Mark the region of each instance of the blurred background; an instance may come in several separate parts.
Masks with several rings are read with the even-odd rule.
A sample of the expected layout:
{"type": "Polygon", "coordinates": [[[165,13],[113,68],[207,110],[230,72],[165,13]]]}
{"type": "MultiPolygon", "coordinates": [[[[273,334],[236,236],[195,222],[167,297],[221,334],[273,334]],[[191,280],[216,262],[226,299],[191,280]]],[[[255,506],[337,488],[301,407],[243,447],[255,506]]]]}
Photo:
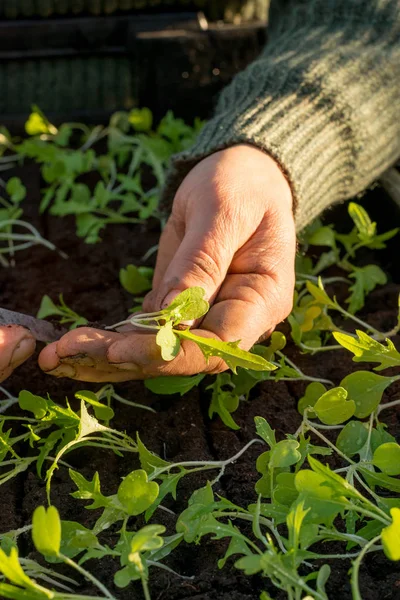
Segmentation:
{"type": "Polygon", "coordinates": [[[268,0],[0,0],[0,112],[2,124],[14,129],[23,125],[33,103],[38,104],[52,122],[59,123],[65,120],[83,120],[87,122],[104,122],[113,111],[141,106],[149,107],[158,121],[169,109],[180,117],[193,119],[194,114],[204,119],[209,116],[217,93],[240,70],[255,58],[265,43],[268,0]]]}

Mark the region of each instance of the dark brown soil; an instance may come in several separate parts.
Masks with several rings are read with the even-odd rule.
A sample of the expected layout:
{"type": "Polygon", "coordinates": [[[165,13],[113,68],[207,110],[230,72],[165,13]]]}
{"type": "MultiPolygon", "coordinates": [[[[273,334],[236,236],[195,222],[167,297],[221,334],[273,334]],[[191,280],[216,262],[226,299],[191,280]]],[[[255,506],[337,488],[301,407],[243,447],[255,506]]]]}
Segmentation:
{"type": "MultiPolygon", "coordinates": [[[[54,300],[62,291],[66,302],[92,322],[115,322],[125,317],[132,300],[122,289],[118,281],[119,268],[129,263],[141,264],[141,256],[157,241],[159,233],[156,225],[144,228],[115,226],[107,230],[102,244],[87,246],[75,237],[73,220],[38,217],[36,204],[39,197],[40,181],[37,169],[28,165],[20,173],[29,190],[28,217],[48,238],[69,255],[69,261],[39,247],[18,255],[16,268],[0,270],[0,306],[36,314],[43,294],[49,294],[54,300]]],[[[218,420],[210,421],[207,417],[209,398],[203,387],[184,396],[158,397],[148,391],[140,381],[116,386],[120,394],[134,401],[147,403],[157,410],[157,415],[122,405],[117,406],[113,425],[133,436],[137,430],[148,447],[168,460],[221,459],[231,456],[255,435],[253,418],[258,415],[264,416],[282,439],[286,432],[294,432],[300,421],[295,405],[305,389],[306,383],[266,383],[254,389],[248,402],[242,402],[235,416],[241,428],[236,432],[229,430],[218,420]]],[[[277,600],[282,600],[287,596],[277,592],[269,582],[257,577],[245,577],[229,564],[220,572],[216,565],[226,546],[226,542],[206,539],[198,546],[181,546],[165,562],[185,576],[194,576],[192,580],[184,580],[157,569],[151,571],[152,600],[256,600],[264,588],[277,600]]],[[[44,484],[32,470],[0,487],[0,533],[30,523],[34,508],[45,501],[44,484]]],[[[90,479],[95,470],[99,470],[103,494],[114,494],[122,476],[137,466],[137,458],[120,458],[104,451],[88,449],[70,453],[68,461],[90,479]]],[[[360,580],[363,600],[400,600],[400,566],[374,554],[363,563],[360,580]]],[[[99,386],[55,379],[43,374],[32,359],[6,382],[7,389],[16,394],[23,388],[39,394],[49,393],[52,398],[61,402],[79,389],[98,389],[99,386]]],[[[255,501],[254,485],[258,477],[254,464],[260,450],[254,447],[235,464],[228,469],[215,491],[244,506],[255,501]]],[[[305,373],[330,379],[336,384],[347,374],[357,368],[346,351],[332,352],[312,357],[288,350],[305,373]]],[[[52,498],[64,519],[76,520],[87,526],[93,525],[98,511],[86,511],[83,503],[69,497],[74,488],[65,469],[59,468],[53,479],[52,498]]],[[[393,268],[391,283],[371,295],[364,316],[376,326],[388,329],[395,323],[400,280],[393,268]]],[[[123,591],[113,588],[113,575],[119,565],[104,559],[101,563],[89,562],[87,567],[122,600],[142,599],[141,587],[133,585],[123,591]]],[[[350,564],[331,561],[332,573],[328,586],[329,599],[351,600],[348,572],[350,564]]],[[[192,491],[205,482],[205,477],[193,476],[179,483],[177,502],[165,502],[177,512],[183,510],[192,491]]],[[[384,414],[393,435],[400,435],[400,414],[393,410],[384,414]]],[[[174,518],[160,511],[155,517],[173,530],[174,518]]],[[[386,398],[399,397],[400,383],[389,388],[386,398]]],[[[96,594],[94,590],[83,582],[79,593],[96,594]]],[[[30,539],[22,539],[24,553],[32,552],[30,539]]]]}

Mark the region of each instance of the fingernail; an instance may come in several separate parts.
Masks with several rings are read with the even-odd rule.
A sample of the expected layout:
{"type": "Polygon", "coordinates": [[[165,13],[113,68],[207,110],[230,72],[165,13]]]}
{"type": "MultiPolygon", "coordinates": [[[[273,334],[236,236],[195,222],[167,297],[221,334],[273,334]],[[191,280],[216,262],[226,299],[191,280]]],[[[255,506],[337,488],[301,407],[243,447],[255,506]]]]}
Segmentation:
{"type": "Polygon", "coordinates": [[[110,363],[112,366],[120,370],[129,371],[133,372],[134,373],[141,371],[140,370],[137,364],[130,362],[126,362],[124,363],[110,363]]]}
{"type": "Polygon", "coordinates": [[[70,378],[74,378],[76,374],[76,371],[71,365],[63,364],[61,365],[55,369],[54,369],[45,373],[58,378],[65,377],[70,378]]]}
{"type": "Polygon", "coordinates": [[[167,308],[171,303],[181,292],[181,290],[174,289],[167,294],[163,301],[161,305],[161,309],[167,308]]]}

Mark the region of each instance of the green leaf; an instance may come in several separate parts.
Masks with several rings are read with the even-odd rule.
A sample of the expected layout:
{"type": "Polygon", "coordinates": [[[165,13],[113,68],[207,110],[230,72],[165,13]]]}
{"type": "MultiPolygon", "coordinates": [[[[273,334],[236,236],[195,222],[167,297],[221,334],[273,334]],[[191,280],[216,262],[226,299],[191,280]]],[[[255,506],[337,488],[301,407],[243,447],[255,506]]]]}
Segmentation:
{"type": "Polygon", "coordinates": [[[128,117],[129,122],[136,131],[141,132],[148,132],[151,130],[153,122],[153,118],[151,110],[148,108],[144,107],[142,108],[135,108],[130,111],[128,117]]]}
{"type": "Polygon", "coordinates": [[[298,450],[299,446],[299,442],[295,440],[283,440],[272,446],[269,464],[270,468],[285,468],[297,463],[301,459],[301,455],[298,450]]]}
{"type": "Polygon", "coordinates": [[[26,189],[19,177],[12,177],[7,181],[6,188],[6,192],[10,197],[12,202],[16,204],[20,203],[26,196],[26,189]]]}
{"type": "Polygon", "coordinates": [[[386,339],[386,346],[375,340],[363,331],[357,330],[357,339],[349,335],[337,332],[332,333],[334,337],[339,344],[350,351],[354,354],[353,362],[376,362],[381,364],[374,370],[380,371],[390,367],[400,367],[400,354],[396,349],[393,343],[390,339],[386,339]]]}
{"type": "Polygon", "coordinates": [[[311,456],[308,456],[308,461],[313,471],[318,475],[322,476],[323,479],[326,486],[330,487],[336,495],[352,498],[359,500],[362,496],[351,484],[334,472],[326,465],[324,465],[311,456]]]}
{"type": "Polygon", "coordinates": [[[209,303],[204,299],[205,293],[203,288],[195,286],[187,289],[177,295],[167,308],[166,308],[161,312],[169,316],[173,319],[174,324],[180,323],[178,322],[198,319],[205,315],[209,309],[209,303]]]}
{"type": "Polygon", "coordinates": [[[349,399],[354,400],[356,407],[354,415],[358,418],[362,419],[368,416],[377,408],[381,401],[383,393],[387,387],[393,383],[393,378],[386,377],[367,371],[357,371],[346,376],[341,383],[341,387],[347,390],[349,399]]]}
{"type": "Polygon", "coordinates": [[[153,481],[149,482],[146,471],[142,470],[137,470],[132,472],[124,478],[118,489],[117,495],[120,502],[127,514],[134,516],[138,515],[146,511],[157,498],[159,493],[159,487],[157,483],[153,481]]]}
{"type": "Polygon", "coordinates": [[[71,521],[63,521],[61,523],[61,553],[69,558],[73,558],[84,550],[97,547],[99,543],[95,534],[89,529],[77,522],[71,521]]]}
{"type": "Polygon", "coordinates": [[[72,497],[84,500],[91,500],[94,502],[90,505],[86,507],[89,509],[93,509],[106,507],[110,505],[110,500],[101,493],[99,474],[96,471],[91,482],[87,480],[78,472],[69,468],[69,475],[79,490],[70,494],[72,497]]]}
{"type": "Polygon", "coordinates": [[[75,393],[75,397],[93,406],[93,408],[96,418],[100,420],[107,421],[111,420],[114,416],[114,412],[112,408],[108,406],[101,403],[95,393],[87,390],[83,390],[75,393]]]}
{"type": "Polygon", "coordinates": [[[380,445],[375,451],[373,457],[373,464],[379,468],[383,472],[391,476],[400,475],[400,445],[394,442],[390,442],[380,445]]]}
{"type": "Polygon", "coordinates": [[[32,519],[32,538],[36,549],[45,556],[52,556],[56,557],[60,554],[61,536],[61,522],[57,508],[53,506],[48,506],[47,512],[45,506],[39,506],[34,511],[32,519]]]}
{"type": "MultiPolygon", "coordinates": [[[[18,557],[18,548],[12,547],[8,556],[1,548],[0,551],[0,570],[7,579],[18,586],[29,589],[31,594],[34,593],[35,584],[24,572],[20,564],[18,557]]],[[[21,596],[28,600],[29,596],[21,596]]]]}
{"type": "Polygon", "coordinates": [[[48,405],[47,401],[43,398],[39,396],[35,395],[30,392],[26,390],[22,390],[19,394],[18,400],[20,408],[28,411],[33,413],[36,419],[42,419],[47,413],[48,409],[48,405]]]}
{"type": "Polygon", "coordinates": [[[257,435],[258,435],[272,448],[276,443],[275,431],[271,428],[267,421],[262,417],[257,416],[254,419],[255,422],[257,435]]]}
{"type": "Polygon", "coordinates": [[[319,285],[317,286],[311,282],[307,280],[306,285],[307,289],[314,299],[318,303],[331,308],[335,308],[336,306],[335,302],[330,299],[328,295],[325,291],[321,279],[319,279],[319,285]]]}
{"type": "Polygon", "coordinates": [[[299,549],[300,541],[300,535],[304,520],[307,514],[310,510],[310,508],[304,510],[304,500],[298,500],[288,513],[286,520],[289,536],[289,546],[291,550],[295,552],[299,549]]]}
{"type": "Polygon", "coordinates": [[[121,268],[119,275],[120,282],[126,291],[134,295],[139,295],[151,289],[152,285],[152,279],[154,270],[152,268],[141,266],[137,267],[130,263],[126,268],[121,268]]]}
{"type": "Polygon", "coordinates": [[[39,108],[33,105],[32,111],[25,125],[25,130],[28,135],[33,136],[43,134],[51,134],[53,135],[57,133],[57,129],[51,124],[49,122],[45,116],[39,108]]]}
{"type": "Polygon", "coordinates": [[[156,394],[165,395],[169,395],[178,393],[182,396],[189,392],[193,388],[198,386],[205,376],[206,375],[201,374],[194,376],[179,376],[161,377],[145,380],[144,384],[147,389],[156,394]]]}
{"type": "Polygon", "coordinates": [[[161,348],[161,353],[163,360],[167,361],[171,361],[176,357],[179,352],[180,346],[180,342],[179,338],[177,334],[173,329],[173,324],[170,320],[158,330],[156,337],[156,341],[157,345],[161,348]]]}
{"type": "Polygon", "coordinates": [[[349,421],[340,432],[337,438],[336,443],[337,448],[347,456],[351,457],[359,452],[364,446],[368,438],[368,430],[364,423],[357,421],[349,421]]]}
{"type": "Polygon", "coordinates": [[[342,386],[328,391],[320,397],[314,406],[314,410],[321,422],[327,425],[336,425],[342,423],[350,418],[354,414],[356,407],[354,400],[347,400],[347,392],[342,386]]]}
{"type": "Polygon", "coordinates": [[[155,524],[153,525],[149,525],[142,528],[136,533],[134,535],[131,541],[131,552],[142,552],[147,551],[156,550],[162,547],[165,541],[159,536],[163,534],[166,530],[165,526],[155,524]]]}
{"type": "Polygon", "coordinates": [[[236,411],[239,405],[239,396],[232,391],[232,389],[224,390],[222,386],[229,384],[230,380],[230,375],[223,373],[216,376],[214,383],[207,387],[207,390],[212,389],[212,397],[208,413],[210,420],[214,414],[218,414],[225,425],[233,430],[237,430],[240,428],[235,422],[230,414],[236,411]]]}
{"type": "Polygon", "coordinates": [[[321,246],[327,246],[331,248],[336,248],[335,233],[333,226],[329,225],[327,226],[323,226],[318,229],[308,237],[308,243],[312,245],[321,246]]]}
{"type": "MultiPolygon", "coordinates": [[[[306,408],[313,407],[316,403],[319,398],[326,392],[326,387],[322,383],[318,382],[313,382],[309,384],[308,383],[304,396],[300,398],[297,408],[300,414],[303,415],[306,408]]],[[[315,418],[315,411],[309,410],[307,414],[309,418],[315,418]]]]}
{"type": "Polygon", "coordinates": [[[196,335],[187,330],[182,331],[178,330],[174,332],[181,338],[187,339],[196,343],[203,353],[206,359],[212,356],[221,357],[235,374],[238,366],[257,371],[271,371],[276,369],[276,366],[268,362],[262,357],[243,350],[238,347],[239,342],[225,342],[212,338],[207,338],[196,335]]]}
{"type": "Polygon", "coordinates": [[[141,440],[137,432],[137,444],[139,456],[141,467],[145,470],[147,474],[151,474],[157,469],[167,467],[172,463],[167,462],[148,450],[141,440]]]}
{"type": "Polygon", "coordinates": [[[392,508],[390,511],[393,520],[391,524],[382,530],[382,542],[384,551],[387,557],[391,560],[396,561],[400,560],[400,508],[392,508]]]}
{"type": "Polygon", "coordinates": [[[375,235],[376,229],[376,223],[373,223],[369,217],[368,214],[364,208],[358,204],[350,202],[348,206],[348,210],[349,214],[353,221],[357,229],[359,237],[361,241],[365,242],[371,239],[375,235]]]}
{"type": "Polygon", "coordinates": [[[377,285],[383,285],[387,283],[387,277],[380,267],[374,264],[359,268],[354,268],[354,270],[349,276],[350,278],[354,278],[355,280],[354,284],[349,288],[350,296],[345,300],[349,305],[348,311],[352,314],[354,314],[360,310],[365,305],[365,295],[374,290],[377,285]]]}
{"type": "Polygon", "coordinates": [[[58,315],[63,317],[64,313],[61,308],[56,305],[51,299],[48,295],[44,295],[42,298],[39,310],[37,314],[37,318],[44,319],[50,316],[58,315]]]}

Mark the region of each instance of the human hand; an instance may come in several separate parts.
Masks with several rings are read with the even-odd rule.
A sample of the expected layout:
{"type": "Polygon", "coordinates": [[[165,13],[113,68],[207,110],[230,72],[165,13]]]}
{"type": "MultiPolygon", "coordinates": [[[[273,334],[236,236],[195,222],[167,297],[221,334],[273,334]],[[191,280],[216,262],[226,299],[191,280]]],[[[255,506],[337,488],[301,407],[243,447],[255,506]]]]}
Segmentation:
{"type": "MultiPolygon", "coordinates": [[[[276,162],[262,151],[247,145],[239,145],[211,155],[196,165],[184,179],[175,197],[171,215],[161,237],[152,291],[145,299],[144,310],[151,312],[167,306],[177,294],[188,287],[202,286],[212,307],[199,326],[198,335],[214,337],[227,341],[240,340],[241,348],[248,349],[262,337],[272,332],[276,325],[286,317],[292,306],[294,283],[294,263],[296,240],[290,187],[276,162]]],[[[211,359],[207,365],[200,350],[192,343],[185,340],[178,356],[168,364],[162,361],[160,351],[155,342],[155,336],[139,332],[107,332],[85,328],[70,332],[57,343],[49,345],[40,355],[40,367],[51,374],[89,381],[121,381],[159,375],[188,375],[200,372],[217,372],[227,367],[220,359],[211,359]]]]}
{"type": "Polygon", "coordinates": [[[31,333],[26,329],[18,325],[10,325],[6,326],[0,326],[0,383],[10,376],[14,369],[20,365],[32,355],[35,349],[36,342],[31,333]]]}

